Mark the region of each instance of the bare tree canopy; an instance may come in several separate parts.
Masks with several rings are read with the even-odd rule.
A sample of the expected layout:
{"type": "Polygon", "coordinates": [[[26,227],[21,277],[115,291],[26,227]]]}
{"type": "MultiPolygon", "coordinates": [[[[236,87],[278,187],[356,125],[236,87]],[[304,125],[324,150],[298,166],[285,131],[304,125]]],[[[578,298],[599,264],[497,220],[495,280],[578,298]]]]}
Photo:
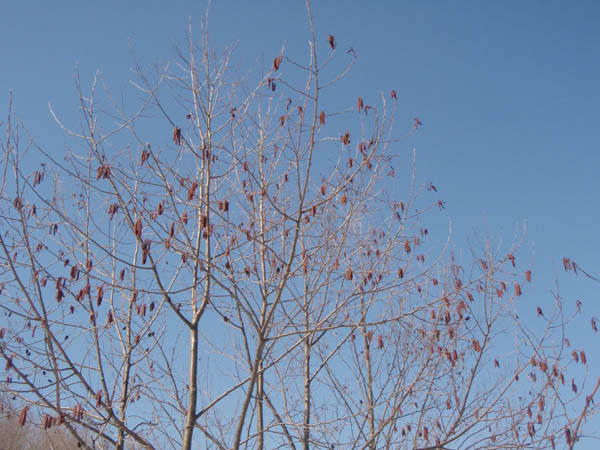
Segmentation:
{"type": "MultiPolygon", "coordinates": [[[[11,102],[2,149],[0,264],[0,356],[4,362],[2,392],[18,410],[18,423],[65,429],[82,448],[347,449],[476,449],[573,448],[582,439],[585,420],[596,412],[597,381],[587,375],[587,353],[564,338],[570,319],[557,292],[553,309],[537,309],[537,323],[528,324],[518,316],[533,272],[518,263],[520,238],[506,248],[480,237],[459,259],[446,237],[428,232],[427,221],[445,208],[434,184],[419,182],[415,170],[416,155],[409,147],[422,123],[417,116],[409,123],[395,124],[399,87],[387,89],[379,98],[362,98],[360,93],[343,93],[348,103],[340,107],[330,100],[358,57],[332,35],[314,29],[309,5],[309,57],[288,55],[283,47],[260,73],[242,76],[232,69],[232,48],[215,55],[204,32],[196,43],[190,26],[188,48],[179,52],[172,63],[149,72],[135,62],[135,100],[129,103],[112,96],[99,73],[86,88],[77,79],[81,127],[72,127],[51,112],[70,140],[64,156],[33,139],[16,119],[11,102]]],[[[578,269],[570,259],[564,269],[578,269]]]]}

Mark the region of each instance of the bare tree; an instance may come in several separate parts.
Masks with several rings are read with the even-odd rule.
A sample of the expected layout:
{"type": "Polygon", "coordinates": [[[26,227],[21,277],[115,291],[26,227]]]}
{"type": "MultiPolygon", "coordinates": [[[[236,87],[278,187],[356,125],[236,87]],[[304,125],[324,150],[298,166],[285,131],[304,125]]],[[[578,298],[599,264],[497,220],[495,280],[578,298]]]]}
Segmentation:
{"type": "Polygon", "coordinates": [[[206,28],[198,45],[189,30],[189,48],[177,55],[176,62],[151,73],[135,63],[137,79],[132,82],[144,99],[138,105],[113,98],[98,73],[87,90],[77,81],[82,123],[77,131],[52,114],[71,139],[64,158],[38,144],[16,121],[11,101],[2,153],[0,262],[3,318],[0,353],[7,366],[3,389],[22,405],[20,423],[35,422],[44,427],[62,425],[86,448],[410,448],[552,448],[565,442],[570,448],[580,439],[583,421],[596,412],[591,395],[567,375],[568,366],[586,364],[585,352],[569,349],[563,333],[571,318],[565,315],[558,292],[553,312],[538,310],[538,323],[529,327],[519,316],[520,298],[532,276],[530,270],[516,269],[519,240],[503,251],[484,239],[458,262],[443,239],[431,238],[425,222],[444,207],[433,184],[417,182],[414,153],[407,152],[405,143],[421,125],[419,118],[395,132],[396,91],[387,92],[378,99],[353,98],[345,109],[331,110],[326,106],[357,58],[353,50],[340,55],[335,37],[316,35],[307,3],[311,40],[307,62],[297,61],[281,51],[262,75],[237,76],[231,69],[232,48],[217,56],[210,50],[206,28]]]}
{"type": "Polygon", "coordinates": [[[15,410],[14,406],[11,401],[3,396],[0,400],[0,434],[2,437],[1,449],[46,450],[61,450],[74,449],[78,448],[77,442],[67,430],[61,427],[54,427],[48,421],[47,416],[41,418],[41,422],[46,426],[39,427],[34,423],[23,424],[19,427],[19,422],[22,418],[21,412],[15,410]]]}

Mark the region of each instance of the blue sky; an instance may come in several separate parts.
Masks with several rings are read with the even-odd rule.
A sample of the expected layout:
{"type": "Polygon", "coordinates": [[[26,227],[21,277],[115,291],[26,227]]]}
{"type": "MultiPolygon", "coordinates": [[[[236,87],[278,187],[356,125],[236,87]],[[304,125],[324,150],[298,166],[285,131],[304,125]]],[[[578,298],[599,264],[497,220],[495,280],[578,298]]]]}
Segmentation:
{"type": "MultiPolygon", "coordinates": [[[[600,42],[597,21],[600,6],[594,2],[369,2],[353,2],[338,8],[338,2],[318,2],[313,6],[318,32],[335,35],[341,49],[352,47],[358,51],[359,61],[343,89],[370,100],[393,88],[399,92],[401,121],[419,115],[424,125],[418,136],[407,145],[417,147],[419,174],[439,187],[458,237],[474,228],[511,233],[516,224],[527,218],[529,242],[535,243],[537,264],[568,254],[592,271],[600,241],[595,229],[600,217],[597,205],[600,134],[595,123],[600,116],[600,59],[597,53],[600,42]]],[[[199,27],[206,2],[180,2],[168,6],[160,2],[8,2],[0,19],[0,46],[3,62],[0,74],[0,97],[5,105],[9,89],[13,89],[19,115],[40,140],[60,139],[60,132],[47,112],[49,100],[60,112],[73,107],[76,99],[73,81],[75,66],[79,65],[84,84],[98,67],[112,88],[127,87],[132,76],[128,42],[139,61],[148,64],[173,58],[173,46],[184,42],[189,15],[199,27]]],[[[306,16],[303,2],[262,2],[215,2],[211,11],[210,36],[216,50],[237,41],[239,67],[259,64],[262,57],[268,62],[285,42],[287,55],[304,56],[307,38],[306,16]]]]}
{"type": "MultiPolygon", "coordinates": [[[[359,58],[350,77],[342,82],[350,106],[358,95],[375,102],[381,91],[397,90],[399,99],[399,127],[410,128],[414,115],[424,123],[419,132],[404,145],[407,151],[417,148],[418,180],[434,183],[447,206],[444,220],[452,220],[454,246],[465,248],[467,235],[475,231],[511,243],[515,232],[527,220],[527,237],[520,256],[533,271],[536,284],[529,289],[527,302],[550,305],[557,275],[566,304],[573,310],[576,298],[583,300],[584,310],[580,330],[570,340],[589,343],[599,339],[589,328],[589,316],[600,316],[597,302],[600,285],[561,271],[561,259],[565,254],[599,278],[600,168],[600,28],[600,3],[592,1],[566,2],[562,1],[444,2],[422,1],[353,2],[315,1],[313,7],[317,31],[323,38],[333,33],[341,50],[354,47],[359,58]]],[[[66,139],[49,114],[48,103],[75,121],[77,102],[73,75],[78,64],[84,85],[99,68],[112,89],[127,88],[133,77],[128,43],[141,63],[166,62],[174,56],[173,46],[184,43],[190,15],[198,30],[207,4],[203,1],[160,2],[154,1],[25,1],[4,3],[0,17],[0,106],[6,107],[9,90],[13,90],[18,115],[43,146],[63,150],[66,139]]],[[[241,67],[268,65],[284,43],[288,55],[302,59],[307,53],[308,29],[303,1],[214,1],[210,14],[209,33],[215,50],[237,42],[235,61],[241,67]]],[[[596,375],[600,368],[595,352],[587,350],[596,375]]]]}

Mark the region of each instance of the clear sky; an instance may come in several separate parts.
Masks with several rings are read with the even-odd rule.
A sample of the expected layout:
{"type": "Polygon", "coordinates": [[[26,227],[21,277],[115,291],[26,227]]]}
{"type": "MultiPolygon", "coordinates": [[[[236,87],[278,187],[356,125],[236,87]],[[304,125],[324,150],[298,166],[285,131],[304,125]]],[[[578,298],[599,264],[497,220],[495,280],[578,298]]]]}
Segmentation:
{"type": "MultiPolygon", "coordinates": [[[[467,236],[475,231],[511,243],[515,232],[527,220],[527,237],[520,256],[533,271],[536,282],[527,295],[533,313],[537,304],[551,304],[557,276],[566,305],[573,310],[575,299],[582,299],[585,312],[579,332],[573,333],[570,340],[591,346],[600,339],[589,327],[590,315],[600,316],[600,285],[561,271],[561,258],[567,255],[595,276],[600,277],[600,200],[600,3],[596,1],[413,1],[313,1],[316,30],[323,38],[333,33],[341,49],[355,48],[359,60],[343,87],[350,94],[348,105],[359,95],[375,102],[380,91],[398,91],[400,127],[410,129],[414,115],[420,118],[424,126],[404,145],[407,152],[417,148],[418,181],[434,183],[447,206],[445,220],[451,219],[454,245],[465,248],[467,236]]],[[[206,7],[206,1],[21,1],[5,1],[0,16],[0,107],[6,107],[9,89],[13,91],[18,115],[43,146],[61,152],[66,139],[49,114],[48,101],[60,112],[75,120],[77,104],[74,82],[75,69],[78,64],[84,86],[96,69],[100,69],[112,89],[127,88],[132,77],[129,43],[139,62],[149,64],[174,58],[173,46],[184,42],[190,15],[198,30],[206,7]]],[[[286,53],[300,59],[306,56],[308,32],[304,1],[213,1],[209,30],[213,47],[218,50],[231,43],[237,43],[236,62],[241,68],[269,63],[285,43],[286,53]]],[[[599,354],[587,346],[594,381],[600,372],[599,354]]]]}

